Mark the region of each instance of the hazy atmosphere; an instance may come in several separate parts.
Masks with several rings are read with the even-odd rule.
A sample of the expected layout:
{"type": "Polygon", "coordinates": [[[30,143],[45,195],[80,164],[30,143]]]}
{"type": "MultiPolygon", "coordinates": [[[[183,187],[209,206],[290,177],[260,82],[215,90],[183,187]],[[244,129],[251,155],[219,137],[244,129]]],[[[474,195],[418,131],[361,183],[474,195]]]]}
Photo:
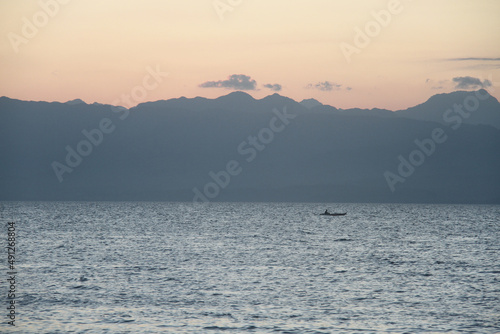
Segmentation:
{"type": "Polygon", "coordinates": [[[0,333],[25,334],[108,333],[229,334],[378,333],[500,333],[500,101],[500,0],[0,0],[0,279],[0,333]]]}

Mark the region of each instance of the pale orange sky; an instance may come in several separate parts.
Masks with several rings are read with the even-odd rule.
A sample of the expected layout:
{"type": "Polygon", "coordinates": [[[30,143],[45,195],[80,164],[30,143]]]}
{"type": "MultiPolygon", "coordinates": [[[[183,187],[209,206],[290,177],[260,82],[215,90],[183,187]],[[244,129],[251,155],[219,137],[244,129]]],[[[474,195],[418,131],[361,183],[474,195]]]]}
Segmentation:
{"type": "MultiPolygon", "coordinates": [[[[0,95],[23,100],[66,101],[79,98],[89,103],[116,103],[122,95],[141,92],[141,98],[132,99],[134,104],[144,101],[199,96],[213,98],[230,93],[231,89],[219,87],[203,88],[199,84],[225,81],[232,74],[243,74],[256,82],[254,89],[245,91],[257,99],[273,93],[265,84],[279,84],[282,88],[278,93],[298,101],[307,98],[315,98],[321,102],[342,108],[352,107],[402,109],[421,103],[434,94],[455,91],[462,77],[478,78],[495,97],[500,97],[500,0],[384,0],[380,1],[290,0],[63,0],[16,1],[0,0],[0,95]],[[169,74],[159,82],[147,81],[149,89],[141,88],[148,73],[147,68],[158,68],[169,74]],[[355,40],[358,29],[370,35],[364,40],[355,40]],[[358,49],[346,57],[341,49],[349,44],[351,50],[358,49]]],[[[462,82],[464,89],[478,89],[469,81],[462,82]]]]}

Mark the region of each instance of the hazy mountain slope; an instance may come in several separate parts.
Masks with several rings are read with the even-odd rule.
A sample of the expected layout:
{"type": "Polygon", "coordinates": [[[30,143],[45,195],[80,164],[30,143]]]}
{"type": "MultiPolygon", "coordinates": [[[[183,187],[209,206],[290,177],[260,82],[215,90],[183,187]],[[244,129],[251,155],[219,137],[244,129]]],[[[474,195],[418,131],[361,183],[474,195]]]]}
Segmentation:
{"type": "Polygon", "coordinates": [[[396,112],[396,116],[420,120],[432,121],[444,124],[456,123],[457,116],[465,124],[473,124],[490,125],[500,129],[500,104],[497,99],[484,90],[475,92],[465,91],[458,91],[447,94],[434,95],[425,102],[414,107],[396,112]]]}
{"type": "Polygon", "coordinates": [[[0,200],[174,200],[191,201],[195,195],[193,187],[203,192],[206,185],[215,180],[209,175],[226,169],[230,161],[237,162],[240,173],[231,177],[228,184],[212,200],[286,201],[445,202],[500,203],[500,154],[500,131],[490,126],[463,125],[455,130],[452,126],[397,117],[381,117],[337,111],[321,106],[309,110],[297,102],[276,94],[258,101],[243,93],[237,92],[217,99],[179,99],[146,103],[128,111],[100,105],[29,102],[0,98],[0,200]],[[411,153],[418,148],[414,141],[428,139],[436,128],[441,128],[447,140],[435,145],[434,152],[402,182],[395,183],[393,193],[383,173],[389,171],[398,175],[399,155],[408,160],[411,153]],[[52,166],[54,160],[66,166],[67,146],[74,151],[83,140],[90,140],[81,132],[98,129],[105,118],[109,129],[113,126],[113,132],[103,135],[99,145],[92,145],[92,150],[71,172],[62,174],[60,183],[52,166]],[[252,146],[250,138],[259,138],[259,133],[266,143],[258,139],[257,146],[252,146]],[[282,121],[284,108],[291,117],[282,121]]]}

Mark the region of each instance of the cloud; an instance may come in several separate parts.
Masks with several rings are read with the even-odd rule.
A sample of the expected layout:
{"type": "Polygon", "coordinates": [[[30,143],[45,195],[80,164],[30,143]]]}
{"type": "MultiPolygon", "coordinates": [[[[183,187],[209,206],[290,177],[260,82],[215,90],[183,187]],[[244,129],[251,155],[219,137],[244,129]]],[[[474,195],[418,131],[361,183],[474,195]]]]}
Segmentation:
{"type": "Polygon", "coordinates": [[[458,89],[473,89],[489,87],[492,85],[490,80],[485,79],[487,80],[482,81],[478,78],[470,77],[471,76],[468,76],[464,77],[456,77],[452,79],[456,84],[455,88],[458,89]]]}
{"type": "Polygon", "coordinates": [[[490,69],[488,70],[500,68],[500,58],[496,57],[463,57],[461,58],[444,58],[439,60],[449,61],[450,62],[459,63],[461,66],[456,68],[465,69],[476,69],[476,70],[480,69],[484,70],[485,69],[490,69]]]}
{"type": "Polygon", "coordinates": [[[241,74],[234,74],[229,76],[227,80],[212,81],[208,81],[203,83],[199,85],[199,87],[206,88],[222,88],[240,90],[256,90],[257,83],[249,76],[241,74]]]}
{"type": "Polygon", "coordinates": [[[314,84],[309,84],[305,87],[309,89],[311,88],[316,89],[323,91],[341,90],[342,85],[327,81],[323,81],[325,82],[319,82],[313,85],[314,84]]]}
{"type": "Polygon", "coordinates": [[[448,58],[445,60],[454,61],[500,61],[500,58],[496,58],[478,57],[469,57],[465,58],[448,58]]]}
{"type": "Polygon", "coordinates": [[[280,91],[282,90],[282,86],[279,84],[265,84],[264,87],[270,89],[274,91],[280,91]]]}
{"type": "Polygon", "coordinates": [[[442,80],[436,81],[432,79],[428,78],[427,78],[425,82],[426,84],[431,85],[430,89],[435,90],[441,90],[446,88],[450,88],[451,82],[450,80],[442,80]]]}

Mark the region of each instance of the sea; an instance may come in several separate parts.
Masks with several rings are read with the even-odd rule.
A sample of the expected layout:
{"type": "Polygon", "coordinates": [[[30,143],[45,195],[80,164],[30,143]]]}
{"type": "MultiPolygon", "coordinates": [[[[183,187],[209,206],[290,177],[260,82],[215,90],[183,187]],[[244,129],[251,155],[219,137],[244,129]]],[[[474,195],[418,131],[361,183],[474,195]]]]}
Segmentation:
{"type": "Polygon", "coordinates": [[[500,333],[500,205],[359,204],[331,203],[208,203],[204,204],[155,202],[2,202],[0,208],[1,227],[0,284],[0,333],[344,333],[500,333]],[[15,253],[7,249],[8,231],[15,240],[15,253]],[[320,216],[327,209],[331,212],[347,212],[345,216],[320,216]],[[13,299],[15,303],[13,326],[9,306],[13,299]],[[14,262],[8,263],[8,253],[15,255],[14,262]],[[14,298],[9,298],[9,289],[14,289],[14,298]],[[7,273],[15,271],[15,280],[7,273]]]}

